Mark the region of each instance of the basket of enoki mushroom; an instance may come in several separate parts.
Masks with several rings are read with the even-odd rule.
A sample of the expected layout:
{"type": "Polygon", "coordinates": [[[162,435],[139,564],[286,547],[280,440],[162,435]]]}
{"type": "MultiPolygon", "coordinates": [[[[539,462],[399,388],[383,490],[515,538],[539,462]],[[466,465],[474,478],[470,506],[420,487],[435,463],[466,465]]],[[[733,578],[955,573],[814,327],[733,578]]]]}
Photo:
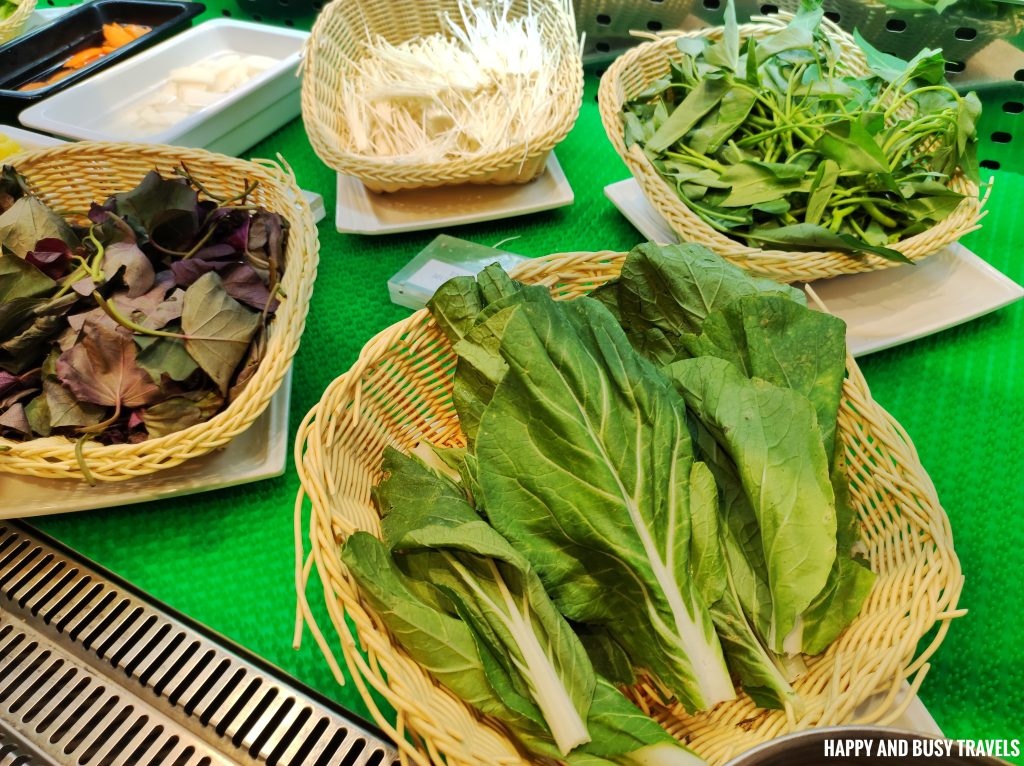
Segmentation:
{"type": "Polygon", "coordinates": [[[582,97],[582,66],[571,6],[563,0],[433,0],[408,4],[356,0],[335,0],[320,13],[306,47],[302,96],[303,118],[314,150],[327,165],[342,174],[359,178],[372,191],[391,191],[456,184],[525,184],[542,173],[552,148],[564,138],[576,120],[582,97]]]}

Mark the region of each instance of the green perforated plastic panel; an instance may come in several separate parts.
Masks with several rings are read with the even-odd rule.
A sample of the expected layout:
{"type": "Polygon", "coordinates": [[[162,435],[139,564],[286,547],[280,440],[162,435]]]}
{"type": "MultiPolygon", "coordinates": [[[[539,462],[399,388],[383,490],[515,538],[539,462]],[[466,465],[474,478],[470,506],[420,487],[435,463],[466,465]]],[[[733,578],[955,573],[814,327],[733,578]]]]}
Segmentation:
{"type": "MultiPolygon", "coordinates": [[[[957,549],[967,578],[961,604],[971,613],[953,624],[924,684],[922,697],[947,735],[962,738],[1012,738],[1024,735],[1024,644],[1019,616],[1024,613],[1024,440],[1024,305],[1018,304],[980,320],[865,359],[862,365],[877,400],[897,417],[913,437],[952,520],[957,549]]],[[[39,519],[38,526],[158,597],[233,639],[360,713],[366,711],[351,682],[339,688],[309,637],[299,653],[291,649],[294,610],[292,524],[297,478],[292,464],[282,478],[179,500],[39,519]]],[[[436,235],[436,231],[377,238],[337,234],[330,215],[320,226],[321,266],[306,333],[296,361],[291,415],[292,431],[332,379],[350,367],[363,343],[379,330],[409,314],[389,302],[387,281],[436,235]]],[[[449,232],[487,245],[518,236],[504,247],[529,256],[574,250],[629,249],[640,237],[603,196],[603,187],[628,175],[603,134],[596,106],[596,77],[590,72],[579,122],[557,153],[577,196],[573,207],[449,232]]],[[[1024,194],[1024,177],[1009,170],[1024,169],[1015,142],[1023,140],[1024,81],[986,89],[982,155],[989,165],[1000,164],[984,228],[964,243],[1017,282],[1024,282],[1017,207],[1024,194]]],[[[249,156],[272,156],[280,151],[296,171],[301,186],[323,193],[329,212],[335,205],[335,175],[314,156],[298,120],[251,149],[249,156]]],[[[230,15],[308,28],[315,9],[279,1],[241,6],[233,0],[210,0],[206,18],[230,15]]],[[[316,613],[327,626],[317,584],[310,590],[316,613]]]]}

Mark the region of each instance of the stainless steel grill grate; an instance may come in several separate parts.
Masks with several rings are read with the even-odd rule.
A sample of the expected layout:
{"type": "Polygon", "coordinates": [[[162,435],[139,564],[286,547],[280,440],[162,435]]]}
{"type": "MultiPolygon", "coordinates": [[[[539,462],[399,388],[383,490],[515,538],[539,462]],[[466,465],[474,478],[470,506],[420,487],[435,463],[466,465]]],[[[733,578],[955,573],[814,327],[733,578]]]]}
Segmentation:
{"type": "Polygon", "coordinates": [[[157,766],[220,766],[224,764],[266,764],[270,766],[389,766],[398,758],[396,750],[366,723],[359,722],[311,691],[299,689],[278,672],[212,638],[201,628],[157,605],[107,573],[85,563],[28,528],[17,524],[0,524],[0,766],[55,764],[157,766]]]}

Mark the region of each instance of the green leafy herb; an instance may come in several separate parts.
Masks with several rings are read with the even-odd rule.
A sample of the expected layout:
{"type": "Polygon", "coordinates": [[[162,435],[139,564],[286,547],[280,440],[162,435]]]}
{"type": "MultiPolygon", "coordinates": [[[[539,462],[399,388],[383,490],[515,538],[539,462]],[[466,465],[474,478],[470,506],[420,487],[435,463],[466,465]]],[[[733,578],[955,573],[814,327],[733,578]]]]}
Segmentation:
{"type": "Polygon", "coordinates": [[[732,3],[728,0],[722,37],[717,43],[683,38],[677,43],[681,59],[672,61],[669,76],[658,80],[624,106],[623,123],[627,146],[640,145],[659,173],[696,215],[718,230],[755,247],[780,247],[787,250],[829,249],[853,254],[868,253],[904,263],[908,259],[889,246],[947,218],[963,199],[947,186],[958,171],[978,182],[976,127],[981,104],[973,93],[961,97],[945,80],[945,64],[940,51],[924,50],[908,62],[877,50],[858,35],[856,39],[867,59],[871,75],[859,78],[845,72],[840,50],[830,42],[820,27],[823,14],[819,1],[805,3],[789,25],[755,43],[752,38],[741,39],[732,3]]]}

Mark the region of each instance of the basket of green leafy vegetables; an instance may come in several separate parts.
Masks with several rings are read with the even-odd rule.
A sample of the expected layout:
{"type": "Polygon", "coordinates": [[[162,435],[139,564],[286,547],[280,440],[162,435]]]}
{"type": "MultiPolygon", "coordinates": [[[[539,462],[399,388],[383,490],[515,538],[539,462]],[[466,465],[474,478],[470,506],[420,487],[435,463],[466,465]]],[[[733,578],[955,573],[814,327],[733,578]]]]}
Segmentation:
{"type": "Polygon", "coordinates": [[[907,678],[915,689],[956,611],[962,579],[945,514],[905,432],[876,404],[846,347],[843,321],[807,307],[803,292],[745,272],[699,245],[642,245],[630,253],[577,253],[532,260],[506,275],[498,266],[443,284],[428,307],[369,340],[352,368],[332,383],[298,430],[300,503],[309,498],[308,539],[297,514],[296,541],[308,540],[308,560],[298,551],[299,602],[312,625],[305,585],[315,563],[332,626],[331,639],[314,630],[325,652],[339,647],[369,709],[411,762],[476,766],[560,761],[576,766],[691,766],[697,756],[716,766],[768,739],[799,729],[852,722],[858,713],[881,722],[900,716],[899,692],[907,678]]]}
{"type": "Polygon", "coordinates": [[[889,267],[927,257],[978,227],[981,216],[976,155],[976,124],[982,106],[974,93],[962,96],[946,83],[941,51],[924,50],[907,63],[877,50],[858,35],[850,36],[825,19],[819,3],[809,3],[795,16],[780,14],[754,24],[739,26],[730,2],[724,27],[684,34],[670,33],[621,55],[602,78],[599,94],[601,115],[608,136],[655,208],[684,240],[700,242],[746,269],[782,281],[808,280],[889,267]]]}

